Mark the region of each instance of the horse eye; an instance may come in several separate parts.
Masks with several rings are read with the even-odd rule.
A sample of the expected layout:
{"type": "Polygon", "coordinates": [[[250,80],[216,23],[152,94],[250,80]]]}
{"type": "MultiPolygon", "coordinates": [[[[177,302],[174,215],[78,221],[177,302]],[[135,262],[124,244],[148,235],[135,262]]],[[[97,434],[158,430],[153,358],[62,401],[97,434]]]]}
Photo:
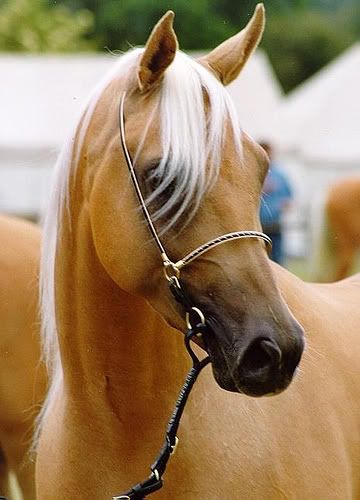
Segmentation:
{"type": "Polygon", "coordinates": [[[162,180],[162,176],[159,174],[158,170],[156,167],[149,169],[146,174],[145,185],[146,183],[146,188],[151,192],[152,192],[157,189],[160,185],[162,180]]]}

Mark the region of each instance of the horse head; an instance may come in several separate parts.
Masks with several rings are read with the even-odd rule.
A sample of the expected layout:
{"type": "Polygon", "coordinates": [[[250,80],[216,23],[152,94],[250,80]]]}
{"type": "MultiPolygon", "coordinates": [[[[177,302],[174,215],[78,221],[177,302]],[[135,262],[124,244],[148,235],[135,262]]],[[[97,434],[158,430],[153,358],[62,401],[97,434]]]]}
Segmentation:
{"type": "MultiPolygon", "coordinates": [[[[143,296],[174,328],[184,331],[184,312],[181,306],[175,303],[167,285],[159,252],[144,220],[126,165],[126,159],[119,144],[118,108],[120,96],[125,92],[123,115],[126,143],[138,182],[156,231],[172,260],[177,261],[196,247],[223,234],[241,230],[261,230],[258,213],[262,186],[268,167],[268,158],[262,148],[240,129],[233,105],[224,87],[235,79],[259,42],[264,26],[264,9],[260,4],[246,28],[196,62],[178,50],[178,43],[173,27],[173,12],[168,12],[155,26],[144,49],[137,49],[124,57],[120,74],[111,81],[97,102],[89,123],[81,165],[87,165],[82,187],[86,193],[95,250],[102,266],[123,291],[143,296]]],[[[304,345],[302,329],[287,307],[276,284],[264,242],[256,238],[231,241],[212,248],[181,269],[181,283],[192,303],[202,311],[210,327],[210,332],[204,336],[203,345],[210,355],[215,379],[222,388],[255,396],[279,392],[287,387],[300,360],[304,345]]]]}

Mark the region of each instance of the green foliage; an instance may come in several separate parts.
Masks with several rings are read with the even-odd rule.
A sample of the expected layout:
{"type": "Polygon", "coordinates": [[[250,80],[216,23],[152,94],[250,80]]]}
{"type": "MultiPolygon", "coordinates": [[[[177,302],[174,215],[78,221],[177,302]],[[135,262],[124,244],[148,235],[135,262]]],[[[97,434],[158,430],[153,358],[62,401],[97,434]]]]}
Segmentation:
{"type": "Polygon", "coordinates": [[[73,14],[67,7],[60,5],[51,8],[41,0],[10,0],[0,3],[0,50],[7,51],[29,51],[33,52],[56,51],[74,51],[90,49],[93,45],[89,42],[84,40],[84,35],[91,28],[93,21],[93,15],[90,11],[82,9],[73,14]]]}
{"type": "Polygon", "coordinates": [[[217,0],[198,0],[194,1],[184,0],[107,0],[102,2],[91,0],[62,0],[65,4],[75,10],[81,6],[92,9],[95,14],[95,30],[99,48],[107,47],[112,50],[126,50],[131,46],[144,44],[154,25],[167,10],[171,9],[176,12],[175,27],[182,48],[186,50],[190,49],[194,50],[212,47],[234,32],[234,28],[228,20],[219,16],[216,11],[217,0]]]}
{"type": "MultiPolygon", "coordinates": [[[[237,30],[241,29],[249,20],[252,15],[259,0],[242,0],[238,2],[234,0],[216,0],[216,11],[222,15],[226,19],[230,21],[235,26],[237,30]]],[[[293,14],[300,10],[306,9],[310,1],[311,0],[263,0],[266,10],[268,19],[286,14],[293,14]]]]}
{"type": "Polygon", "coordinates": [[[358,42],[360,39],[360,9],[359,5],[358,0],[348,0],[342,7],[339,11],[339,15],[338,18],[340,25],[344,28],[348,29],[356,35],[358,42]]]}
{"type": "MultiPolygon", "coordinates": [[[[243,28],[251,16],[258,0],[6,0],[0,0],[0,50],[82,50],[92,44],[97,49],[126,50],[131,46],[144,44],[155,23],[169,8],[176,12],[175,27],[182,50],[202,50],[211,48],[243,28]]],[[[360,37],[360,11],[357,0],[263,0],[267,11],[267,25],[262,46],[267,52],[285,89],[289,90],[319,69],[360,37]]]]}
{"type": "Polygon", "coordinates": [[[276,72],[286,91],[290,90],[317,71],[348,47],[355,39],[353,34],[340,25],[336,26],[328,15],[318,11],[302,11],[293,16],[280,16],[273,18],[264,35],[263,45],[269,56],[276,72]]]}

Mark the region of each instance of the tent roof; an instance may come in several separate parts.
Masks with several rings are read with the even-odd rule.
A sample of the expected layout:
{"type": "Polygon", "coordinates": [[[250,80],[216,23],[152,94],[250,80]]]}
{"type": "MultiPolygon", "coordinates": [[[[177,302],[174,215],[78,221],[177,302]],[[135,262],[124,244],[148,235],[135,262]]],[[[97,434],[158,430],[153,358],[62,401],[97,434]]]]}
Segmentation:
{"type": "Polygon", "coordinates": [[[42,56],[41,55],[0,55],[0,71],[2,76],[0,82],[0,106],[2,110],[0,121],[0,148],[19,149],[44,149],[59,148],[75,121],[81,108],[81,104],[103,74],[108,70],[112,60],[110,56],[56,55],[42,56]]]}
{"type": "MultiPolygon", "coordinates": [[[[77,118],[83,102],[92,89],[113,64],[115,57],[110,55],[20,55],[0,54],[0,107],[2,111],[0,115],[0,149],[58,149],[77,118]]],[[[229,90],[235,101],[243,128],[256,137],[263,134],[264,125],[279,103],[281,92],[265,55],[258,51],[247,65],[238,79],[229,86],[229,90]]]]}
{"type": "Polygon", "coordinates": [[[339,162],[360,163],[360,42],[349,49],[334,61],[292,92],[284,101],[280,109],[276,126],[278,141],[282,148],[288,150],[295,150],[308,160],[334,163],[339,162]]]}
{"type": "Polygon", "coordinates": [[[257,51],[250,59],[242,71],[238,78],[227,87],[237,109],[241,125],[243,129],[257,140],[261,140],[266,139],[269,134],[269,128],[273,117],[279,108],[283,94],[282,90],[269,61],[265,53],[261,51],[257,51]]]}

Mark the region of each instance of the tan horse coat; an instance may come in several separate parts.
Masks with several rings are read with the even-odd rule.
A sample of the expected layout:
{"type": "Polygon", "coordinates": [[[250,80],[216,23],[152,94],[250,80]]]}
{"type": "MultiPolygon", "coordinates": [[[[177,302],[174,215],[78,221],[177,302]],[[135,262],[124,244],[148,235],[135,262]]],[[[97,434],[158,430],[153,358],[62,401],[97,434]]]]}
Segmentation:
{"type": "Polygon", "coordinates": [[[37,296],[40,241],[40,229],[33,224],[6,216],[0,216],[0,376],[0,495],[8,494],[7,483],[9,470],[14,472],[23,491],[25,500],[35,499],[34,484],[34,463],[30,460],[29,449],[31,445],[34,420],[45,392],[45,378],[44,367],[39,364],[40,357],[39,328],[37,296]]]}
{"type": "Polygon", "coordinates": [[[333,249],[335,260],[335,268],[333,274],[333,279],[337,280],[342,279],[349,275],[356,255],[360,248],[360,176],[354,176],[340,180],[332,186],[328,192],[325,210],[329,226],[329,235],[333,249]]]}
{"type": "MultiPolygon", "coordinates": [[[[360,276],[332,286],[305,284],[281,268],[273,266],[277,281],[287,303],[306,329],[308,346],[298,374],[289,388],[282,394],[275,397],[255,400],[223,391],[216,386],[209,367],[202,373],[192,396],[180,429],[178,450],[171,460],[165,479],[165,488],[153,497],[159,498],[200,499],[301,499],[314,500],[320,498],[343,500],[360,498],[360,353],[359,324],[360,276]]],[[[109,334],[114,327],[101,325],[103,336],[93,332],[81,339],[90,347],[88,368],[74,364],[74,384],[57,398],[51,417],[44,431],[48,437],[39,451],[39,498],[58,500],[69,498],[88,498],[105,499],[123,491],[146,476],[162,442],[166,423],[189,362],[185,358],[181,336],[167,327],[142,301],[126,302],[116,316],[117,331],[109,334]],[[130,334],[132,341],[122,342],[119,338],[130,334]],[[55,434],[58,440],[58,446],[53,446],[55,434]],[[112,348],[104,350],[104,342],[112,348]],[[95,352],[104,352],[100,358],[95,352]]],[[[108,289],[107,304],[115,290],[108,289]]],[[[95,312],[98,294],[91,305],[95,312]]],[[[80,342],[80,336],[75,335],[75,343],[80,342]]]]}
{"type": "MultiPolygon", "coordinates": [[[[184,323],[167,289],[156,248],[143,244],[150,239],[146,226],[141,219],[119,148],[116,109],[119,82],[115,81],[107,89],[89,126],[76,174],[72,173],[69,205],[72,210],[61,213],[61,235],[57,242],[55,277],[56,315],[63,379],[56,388],[44,419],[38,448],[37,483],[39,500],[108,499],[145,478],[163,440],[165,426],[189,363],[182,344],[182,335],[163,321],[183,330],[184,323]]],[[[306,284],[268,260],[264,248],[258,241],[231,242],[215,249],[184,271],[184,278],[220,301],[224,316],[230,311],[236,317],[238,309],[258,327],[274,325],[284,339],[290,338],[295,315],[306,331],[307,349],[294,382],[284,393],[272,398],[254,399],[218,389],[209,367],[202,373],[184,416],[179,434],[180,443],[165,475],[165,487],[153,498],[202,499],[327,499],[360,499],[360,278],[331,285],[306,284]]],[[[221,174],[214,189],[204,200],[192,224],[179,234],[165,240],[170,251],[180,256],[214,236],[238,228],[259,228],[258,207],[262,181],[266,173],[264,153],[245,133],[242,137],[243,155],[240,159],[228,137],[221,174]],[[233,166],[241,164],[241,176],[233,166]]],[[[127,114],[127,138],[132,153],[156,94],[158,80],[171,62],[177,47],[170,13],[161,20],[151,36],[138,68],[137,77],[126,81],[136,97],[129,97],[132,114],[127,114]]],[[[261,37],[264,10],[259,7],[248,28],[219,47],[203,61],[225,83],[235,77],[261,37]]],[[[159,155],[155,125],[149,132],[140,165],[148,165],[150,156],[159,155]]],[[[239,343],[251,329],[251,325],[239,335],[239,343]]]]}

